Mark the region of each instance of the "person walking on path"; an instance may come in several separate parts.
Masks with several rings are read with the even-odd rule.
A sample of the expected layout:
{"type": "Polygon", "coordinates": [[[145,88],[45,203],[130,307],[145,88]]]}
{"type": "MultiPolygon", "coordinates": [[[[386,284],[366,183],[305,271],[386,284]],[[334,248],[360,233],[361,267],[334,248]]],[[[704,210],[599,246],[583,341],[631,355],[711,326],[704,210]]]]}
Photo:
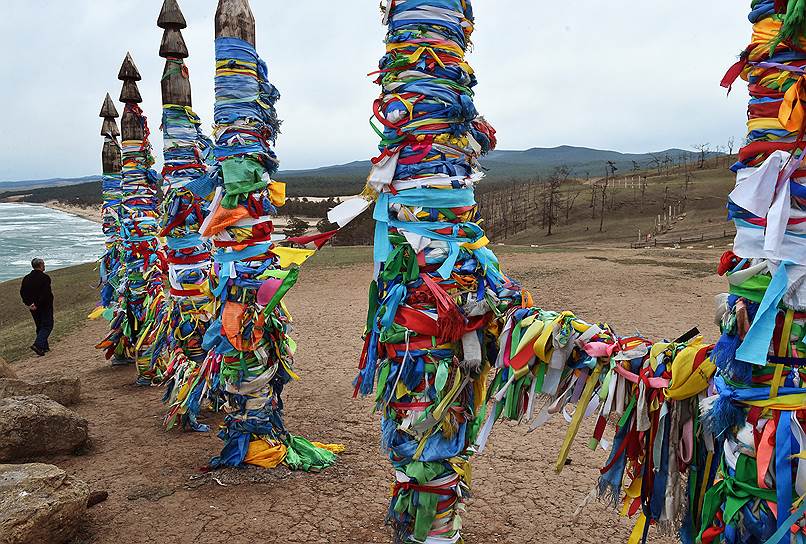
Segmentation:
{"type": "Polygon", "coordinates": [[[36,326],[36,339],[30,348],[39,356],[43,356],[49,349],[48,339],[53,329],[54,324],[53,309],[53,296],[50,277],[45,272],[45,262],[40,258],[34,258],[31,263],[32,271],[23,278],[20,290],[20,294],[23,302],[30,310],[36,326]]]}

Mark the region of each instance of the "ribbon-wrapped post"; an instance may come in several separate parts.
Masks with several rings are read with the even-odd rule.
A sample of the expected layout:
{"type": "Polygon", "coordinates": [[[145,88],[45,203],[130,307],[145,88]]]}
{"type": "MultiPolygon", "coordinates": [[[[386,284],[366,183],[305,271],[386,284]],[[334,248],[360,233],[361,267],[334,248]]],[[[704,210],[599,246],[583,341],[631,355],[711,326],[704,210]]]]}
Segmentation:
{"type": "Polygon", "coordinates": [[[413,2],[386,2],[383,19],[388,26],[385,54],[379,65],[377,82],[383,90],[374,104],[373,128],[381,139],[379,156],[374,158],[365,193],[378,195],[374,213],[376,280],[371,284],[365,341],[355,393],[370,394],[377,383],[376,406],[382,413],[382,443],[396,472],[387,520],[394,530],[396,542],[460,542],[461,517],[470,486],[470,460],[486,409],[486,381],[491,367],[489,354],[494,351],[500,319],[509,307],[521,304],[524,296],[518,285],[503,275],[485,237],[474,197],[474,186],[483,177],[477,159],[495,146],[495,130],[478,115],[473,103],[474,72],[464,59],[473,29],[473,14],[469,0],[425,0],[413,2]]]}
{"type": "Polygon", "coordinates": [[[212,238],[217,249],[210,280],[212,292],[218,298],[214,318],[205,334],[203,348],[209,351],[205,364],[215,369],[216,379],[220,379],[226,417],[225,426],[219,434],[225,443],[220,455],[210,462],[213,467],[251,464],[271,468],[283,462],[293,469],[319,470],[331,465],[340,446],[314,444],[287,431],[283,421],[283,404],[281,396],[284,386],[296,376],[293,370],[294,341],[290,338],[291,318],[281,299],[297,280],[299,268],[293,264],[284,269],[273,240],[273,217],[284,202],[284,185],[270,178],[277,171],[278,161],[272,149],[280,125],[274,106],[280,94],[268,80],[267,66],[258,56],[254,46],[255,34],[254,18],[245,0],[219,0],[216,16],[216,98],[213,136],[215,158],[218,164],[209,174],[216,186],[216,192],[201,230],[202,235],[212,238]]]}
{"type": "Polygon", "coordinates": [[[136,82],[142,78],[128,53],[118,76],[123,82],[120,100],[125,103],[121,126],[122,138],[122,164],[120,216],[121,220],[122,258],[124,278],[119,287],[120,302],[112,319],[110,334],[97,346],[107,351],[107,357],[112,357],[122,341],[127,351],[136,357],[138,375],[137,384],[149,385],[156,374],[147,351],[148,332],[155,324],[164,300],[162,259],[158,237],[158,223],[157,216],[159,175],[150,168],[154,161],[151,152],[147,119],[138,105],[142,100],[136,82]]]}
{"type": "Polygon", "coordinates": [[[789,543],[806,539],[802,502],[806,493],[806,462],[803,458],[806,441],[803,428],[806,391],[804,387],[806,355],[806,190],[806,171],[802,166],[806,120],[803,103],[806,94],[806,33],[804,5],[799,0],[753,1],[749,18],[753,26],[751,42],[743,55],[745,61],[739,74],[747,82],[750,95],[747,140],[733,169],[737,173],[736,187],[729,195],[728,210],[737,230],[733,248],[723,256],[719,271],[728,279],[729,292],[719,311],[722,333],[712,356],[720,372],[714,382],[713,395],[703,402],[703,422],[724,447],[714,450],[719,482],[705,492],[694,533],[704,542],[729,541],[742,542],[789,543]]]}
{"type": "Polygon", "coordinates": [[[204,363],[207,353],[203,346],[203,339],[212,315],[214,298],[209,289],[209,274],[212,266],[211,245],[199,232],[214,190],[213,183],[207,173],[207,159],[211,158],[212,142],[201,132],[201,119],[193,112],[189,74],[183,59],[189,57],[181,31],[187,25],[176,0],[165,0],[157,22],[164,31],[159,53],[166,59],[162,83],[164,157],[160,235],[166,239],[165,253],[168,270],[168,303],[165,314],[152,331],[150,352],[153,366],[164,370],[159,377],[167,385],[165,400],[169,406],[164,422],[167,428],[177,425],[199,431],[207,431],[208,427],[197,422],[197,417],[203,403],[215,388],[211,382],[212,368],[204,363]]]}
{"type": "MultiPolygon", "coordinates": [[[[102,229],[105,236],[105,252],[100,261],[100,303],[89,317],[94,319],[102,316],[111,321],[118,303],[120,285],[122,280],[122,244],[120,223],[121,219],[120,209],[122,197],[121,188],[121,148],[118,139],[120,135],[116,120],[119,115],[109,94],[107,93],[99,115],[104,118],[101,131],[104,141],[102,153],[102,229]]],[[[126,343],[120,340],[111,349],[114,355],[114,361],[126,361],[126,343]]]]}

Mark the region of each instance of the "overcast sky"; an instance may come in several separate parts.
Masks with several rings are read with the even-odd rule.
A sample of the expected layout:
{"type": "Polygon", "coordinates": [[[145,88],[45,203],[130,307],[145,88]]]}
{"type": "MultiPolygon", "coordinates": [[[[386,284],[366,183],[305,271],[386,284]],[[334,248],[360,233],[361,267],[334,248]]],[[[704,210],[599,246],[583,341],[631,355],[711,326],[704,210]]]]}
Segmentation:
{"type": "MultiPolygon", "coordinates": [[[[719,86],[720,78],[749,40],[748,3],[728,0],[678,0],[671,2],[504,0],[474,0],[477,26],[469,59],[479,78],[475,105],[498,129],[500,150],[575,145],[630,152],[643,152],[706,143],[723,146],[731,135],[739,142],[744,133],[746,90],[740,80],[728,98],[719,86]]],[[[157,156],[161,151],[159,79],[165,62],[157,55],[162,31],[155,26],[162,0],[3,0],[3,16],[0,20],[0,109],[3,118],[0,134],[0,180],[70,177],[100,173],[99,108],[107,91],[117,100],[121,83],[115,78],[126,51],[130,51],[143,77],[140,86],[157,156]]],[[[268,64],[270,78],[283,95],[276,107],[284,125],[276,146],[283,170],[309,168],[368,158],[375,153],[377,139],[367,123],[378,89],[365,74],[373,70],[383,52],[383,32],[376,0],[251,0],[257,23],[258,51],[268,64]]],[[[184,34],[188,46],[194,108],[209,128],[214,98],[213,0],[179,0],[189,25],[184,34]]]]}

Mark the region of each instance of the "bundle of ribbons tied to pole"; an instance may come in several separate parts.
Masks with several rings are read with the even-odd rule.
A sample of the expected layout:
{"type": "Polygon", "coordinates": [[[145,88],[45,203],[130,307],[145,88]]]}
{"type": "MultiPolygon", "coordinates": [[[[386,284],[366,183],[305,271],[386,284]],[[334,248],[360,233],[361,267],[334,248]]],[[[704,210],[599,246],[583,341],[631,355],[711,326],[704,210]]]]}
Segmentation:
{"type": "Polygon", "coordinates": [[[119,211],[122,194],[120,185],[121,181],[120,172],[115,173],[104,173],[102,180],[103,201],[102,210],[102,229],[105,236],[105,245],[106,251],[102,258],[100,265],[101,291],[101,309],[106,310],[111,308],[117,296],[117,292],[119,288],[122,269],[121,254],[120,220],[119,211]]]}
{"type": "Polygon", "coordinates": [[[192,97],[189,72],[183,59],[190,56],[180,30],[188,26],[175,0],[165,0],[156,24],[164,30],[159,54],[166,59],[161,85],[163,108],[162,120],[164,165],[162,171],[161,235],[165,242],[168,303],[166,313],[152,332],[150,351],[153,365],[159,369],[159,378],[166,386],[164,400],[169,407],[163,422],[168,430],[178,425],[197,431],[208,431],[209,427],[197,421],[203,403],[217,409],[217,383],[208,383],[209,369],[204,363],[208,353],[203,346],[203,339],[215,309],[215,300],[209,288],[209,276],[212,263],[212,243],[200,234],[214,189],[214,182],[207,173],[212,163],[212,142],[202,131],[200,118],[192,109],[192,97]]]}
{"type": "Polygon", "coordinates": [[[476,79],[464,56],[474,24],[469,0],[399,0],[383,4],[387,51],[375,73],[383,93],[375,103],[373,128],[382,140],[364,193],[376,195],[375,278],[371,286],[364,347],[355,393],[372,394],[381,417],[382,443],[396,472],[388,516],[398,542],[452,543],[460,541],[461,515],[469,490],[470,456],[483,450],[498,419],[526,420],[534,430],[559,413],[569,426],[555,465],[561,472],[585,416],[596,420],[588,447],[609,449],[609,456],[587,501],[599,495],[636,520],[629,543],[646,542],[652,526],[685,542],[770,543],[806,542],[806,434],[802,431],[806,408],[803,365],[806,354],[806,214],[801,160],[804,147],[804,67],[806,63],[806,6],[801,2],[752,2],[753,42],[723,82],[727,86],[740,74],[750,83],[748,141],[734,167],[738,179],[727,208],[738,229],[734,248],[719,262],[719,273],[728,277],[729,293],[717,297],[717,319],[722,333],[716,344],[707,344],[696,328],[671,341],[655,341],[636,335],[621,335],[608,323],[589,323],[570,313],[536,308],[528,294],[501,272],[482,232],[472,189],[481,178],[476,159],[495,145],[494,131],[476,113],[471,96],[476,79]],[[616,429],[612,441],[605,437],[608,424],[616,429]]]}
{"type": "Polygon", "coordinates": [[[282,299],[297,281],[300,265],[310,254],[310,250],[281,247],[274,242],[284,237],[274,234],[272,218],[285,201],[285,184],[271,179],[279,164],[272,145],[278,133],[279,123],[274,106],[280,94],[268,80],[267,66],[249,41],[229,35],[225,25],[219,25],[217,13],[216,66],[216,98],[213,133],[215,165],[208,173],[216,188],[209,212],[200,229],[202,235],[211,238],[216,249],[210,276],[211,293],[217,298],[216,311],[204,337],[203,346],[208,352],[206,364],[220,383],[219,389],[226,415],[225,424],[219,435],[225,443],[220,455],[211,461],[213,467],[249,464],[272,468],[282,463],[293,469],[320,470],[334,463],[341,446],[313,443],[288,431],[284,425],[282,393],[284,386],[295,377],[292,360],[297,346],[290,336],[291,317],[282,299]]]}
{"type": "Polygon", "coordinates": [[[100,261],[100,304],[90,317],[95,318],[105,315],[109,320],[113,316],[122,277],[121,244],[121,221],[120,208],[122,200],[121,181],[121,155],[120,144],[117,139],[120,134],[116,120],[118,113],[110,96],[107,93],[99,115],[104,118],[101,134],[104,138],[102,157],[102,209],[101,214],[102,228],[105,238],[105,252],[100,261]]]}
{"type": "Polygon", "coordinates": [[[511,307],[529,304],[528,294],[503,274],[483,232],[473,186],[483,177],[477,158],[495,147],[495,130],[477,113],[473,102],[474,72],[464,59],[474,24],[470,2],[458,0],[416,0],[386,3],[383,18],[388,27],[385,53],[375,74],[383,94],[375,101],[372,127],[381,139],[364,194],[375,195],[375,280],[371,283],[364,349],[355,385],[357,394],[369,395],[375,389],[376,409],[382,413],[381,442],[396,473],[387,519],[393,528],[396,542],[459,543],[462,515],[470,489],[473,446],[486,414],[486,388],[491,369],[489,353],[495,350],[501,316],[511,307]]]}
{"type": "MultiPolygon", "coordinates": [[[[136,357],[139,378],[149,383],[154,374],[149,354],[143,354],[148,331],[159,318],[160,307],[164,303],[163,274],[163,262],[157,237],[158,229],[156,189],[159,177],[150,167],[153,163],[147,136],[142,140],[123,140],[120,216],[121,257],[123,277],[118,290],[118,300],[111,321],[109,334],[97,347],[107,352],[107,357],[124,354],[128,358],[136,357]]],[[[147,128],[146,120],[138,106],[127,104],[126,110],[147,128]]]]}
{"type": "Polygon", "coordinates": [[[157,360],[161,353],[165,360],[165,367],[161,377],[166,384],[165,400],[170,406],[164,422],[170,428],[177,424],[199,430],[207,430],[206,426],[199,424],[196,418],[207,395],[204,387],[193,387],[205,377],[204,364],[207,354],[203,346],[203,338],[214,311],[214,298],[209,288],[209,272],[212,262],[211,243],[200,235],[199,230],[205,218],[208,198],[213,193],[213,182],[207,175],[206,161],[212,149],[212,143],[201,131],[199,117],[187,106],[166,104],[163,108],[164,156],[163,178],[162,230],[160,235],[165,236],[168,280],[169,309],[163,326],[156,331],[152,346],[152,357],[157,360]]]}
{"type": "Polygon", "coordinates": [[[150,331],[159,325],[164,315],[165,296],[164,287],[164,256],[158,237],[159,232],[157,188],[160,181],[159,175],[150,167],[155,163],[148,138],[147,120],[137,105],[127,104],[125,111],[129,110],[143,125],[145,132],[143,140],[123,140],[122,190],[123,194],[122,210],[124,214],[122,225],[124,271],[126,275],[124,303],[120,312],[122,332],[134,348],[139,384],[149,384],[156,376],[156,369],[148,352],[150,331]]]}

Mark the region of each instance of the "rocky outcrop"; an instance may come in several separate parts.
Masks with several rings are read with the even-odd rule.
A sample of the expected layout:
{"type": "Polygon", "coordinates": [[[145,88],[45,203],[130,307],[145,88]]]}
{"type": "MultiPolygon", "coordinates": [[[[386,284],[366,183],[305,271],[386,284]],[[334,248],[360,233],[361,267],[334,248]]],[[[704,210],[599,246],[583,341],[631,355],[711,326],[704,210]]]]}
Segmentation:
{"type": "Polygon", "coordinates": [[[16,379],[4,379],[0,376],[0,399],[9,397],[26,396],[41,394],[65,406],[69,406],[80,402],[80,380],[77,378],[67,378],[47,380],[41,382],[33,383],[16,379]]]}
{"type": "Polygon", "coordinates": [[[12,397],[0,399],[0,462],[17,461],[55,454],[75,452],[86,444],[88,437],[88,425],[86,420],[74,412],[43,395],[12,397]]]}
{"type": "Polygon", "coordinates": [[[64,471],[53,465],[35,463],[15,465],[0,464],[0,544],[38,544],[43,543],[62,544],[72,539],[78,531],[83,514],[86,510],[89,491],[86,484],[68,475],[64,471]]]}
{"type": "Polygon", "coordinates": [[[18,377],[14,371],[4,359],[0,357],[0,378],[8,378],[15,379],[18,377]]]}

